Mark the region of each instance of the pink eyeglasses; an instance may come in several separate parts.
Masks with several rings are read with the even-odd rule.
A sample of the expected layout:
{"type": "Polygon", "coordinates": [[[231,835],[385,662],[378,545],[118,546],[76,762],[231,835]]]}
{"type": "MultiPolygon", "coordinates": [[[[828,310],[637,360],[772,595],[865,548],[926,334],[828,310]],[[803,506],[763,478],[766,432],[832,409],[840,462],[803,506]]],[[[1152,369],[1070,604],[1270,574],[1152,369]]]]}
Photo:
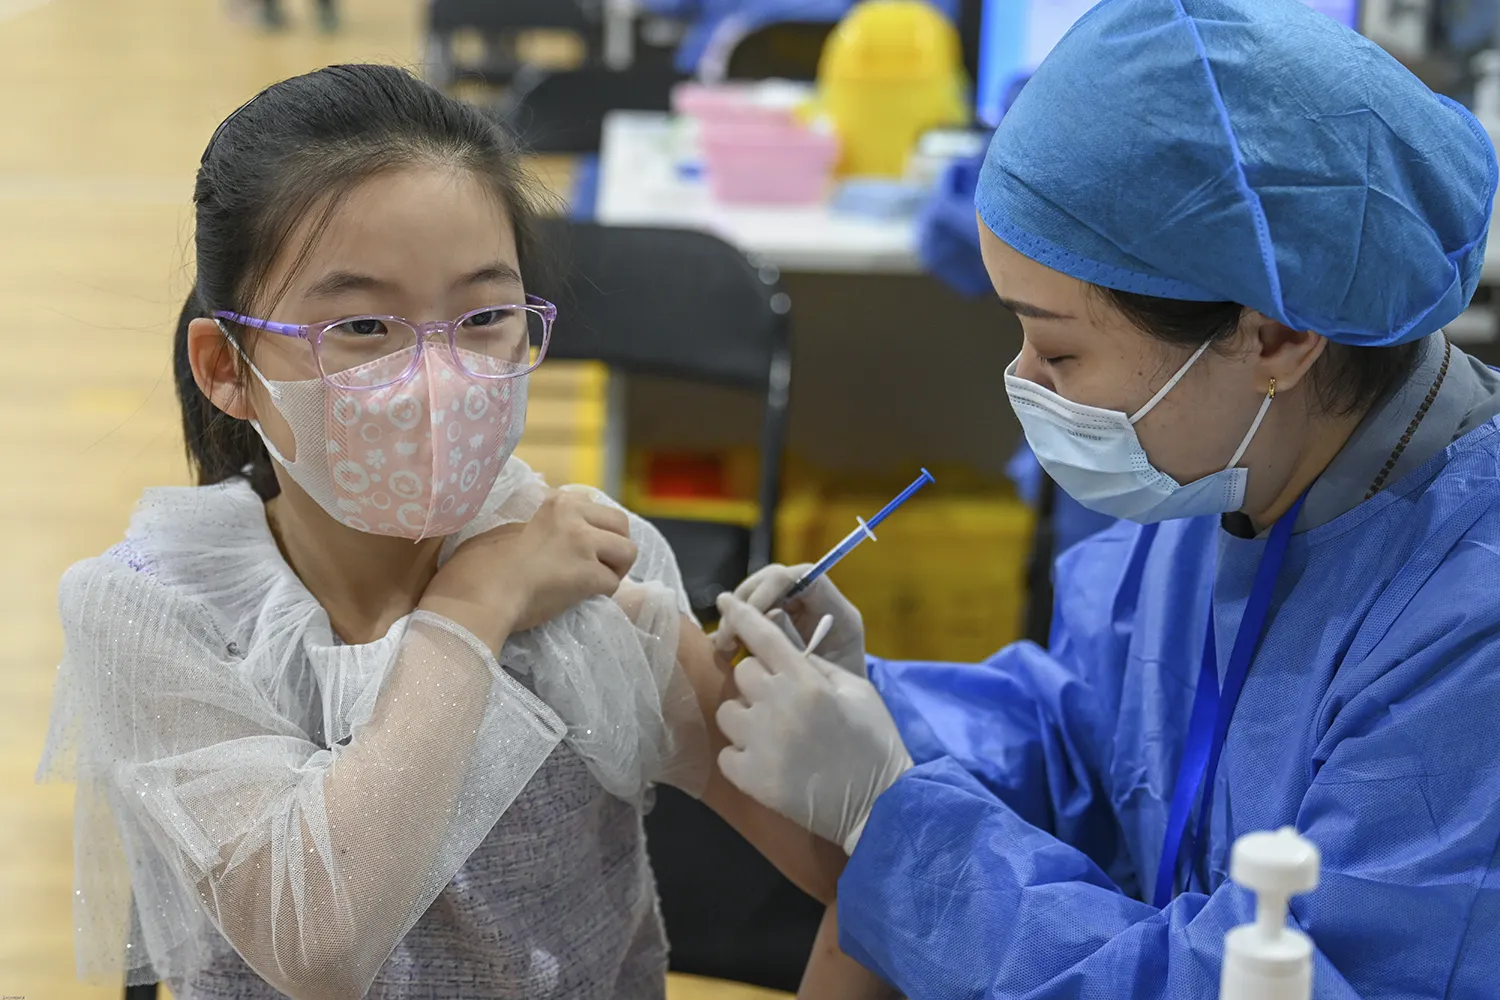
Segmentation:
{"type": "Polygon", "coordinates": [[[361,315],[304,325],[284,324],[227,311],[214,311],[213,318],[279,335],[304,339],[311,345],[322,379],[337,388],[373,389],[405,381],[417,370],[430,337],[443,334],[454,365],[476,379],[502,379],[519,377],[533,371],[544,358],[557,312],[556,305],[529,294],[524,305],[510,304],[488,306],[468,312],[451,322],[437,321],[419,325],[399,316],[361,315]],[[375,364],[406,350],[412,350],[410,364],[393,372],[375,364]]]}

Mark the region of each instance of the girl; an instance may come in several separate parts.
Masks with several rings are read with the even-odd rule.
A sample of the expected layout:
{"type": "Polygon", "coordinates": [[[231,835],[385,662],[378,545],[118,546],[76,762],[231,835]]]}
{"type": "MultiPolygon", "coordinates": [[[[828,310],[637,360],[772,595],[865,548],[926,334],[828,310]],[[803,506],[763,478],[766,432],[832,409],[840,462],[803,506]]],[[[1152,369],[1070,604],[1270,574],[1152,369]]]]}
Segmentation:
{"type": "Polygon", "coordinates": [[[542,357],[555,309],[525,293],[534,205],[510,140],[484,116],[390,67],[342,65],[275,84],[225,120],[204,152],[195,190],[197,279],[176,334],[174,365],[188,449],[201,486],[148,491],[120,545],[66,573],[59,598],[67,642],[42,772],[78,776],[76,909],[80,972],[168,982],[176,997],[661,997],[666,956],[639,811],[651,783],[664,780],[705,799],[814,895],[830,900],[843,854],[745,799],[712,770],[719,734],[704,722],[728,691],[705,638],[689,616],[673,556],[655,530],[596,496],[550,492],[512,453],[524,425],[527,374],[542,357]]]}

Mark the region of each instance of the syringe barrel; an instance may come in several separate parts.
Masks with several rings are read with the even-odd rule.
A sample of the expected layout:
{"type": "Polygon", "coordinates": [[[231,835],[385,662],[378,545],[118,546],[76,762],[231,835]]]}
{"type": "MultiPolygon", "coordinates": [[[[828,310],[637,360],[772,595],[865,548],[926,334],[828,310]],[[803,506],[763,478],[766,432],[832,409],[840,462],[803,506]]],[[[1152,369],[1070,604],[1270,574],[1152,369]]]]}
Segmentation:
{"type": "Polygon", "coordinates": [[[870,536],[865,525],[861,524],[827,554],[801,579],[789,590],[782,600],[789,600],[804,592],[818,579],[844,558],[863,541],[870,536]]]}

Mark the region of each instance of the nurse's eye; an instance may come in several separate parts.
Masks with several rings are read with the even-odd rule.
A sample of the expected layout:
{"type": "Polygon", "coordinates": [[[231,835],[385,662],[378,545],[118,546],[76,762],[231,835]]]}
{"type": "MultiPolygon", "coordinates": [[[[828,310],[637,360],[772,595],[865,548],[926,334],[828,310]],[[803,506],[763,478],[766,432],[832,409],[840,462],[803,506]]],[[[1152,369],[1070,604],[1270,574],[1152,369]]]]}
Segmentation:
{"type": "Polygon", "coordinates": [[[1040,359],[1044,365],[1054,366],[1063,362],[1073,360],[1075,356],[1067,355],[1061,355],[1057,356],[1041,356],[1040,359]]]}

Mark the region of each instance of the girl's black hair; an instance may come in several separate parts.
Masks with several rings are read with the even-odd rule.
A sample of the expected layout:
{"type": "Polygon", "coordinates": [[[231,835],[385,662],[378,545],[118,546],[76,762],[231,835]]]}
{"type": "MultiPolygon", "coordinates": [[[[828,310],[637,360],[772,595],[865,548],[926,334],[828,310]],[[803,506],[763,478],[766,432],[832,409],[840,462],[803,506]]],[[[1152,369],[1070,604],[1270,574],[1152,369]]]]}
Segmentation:
{"type": "MultiPolygon", "coordinates": [[[[343,198],[362,181],[397,168],[425,164],[465,170],[485,181],[513,224],[523,276],[535,251],[533,222],[540,208],[517,145],[505,128],[470,105],[450,98],[395,66],[341,64],[295,77],[267,88],[223,122],[205,149],[194,188],[197,279],[179,318],[174,343],[174,374],[188,456],[201,486],[246,474],[262,498],[276,495],[277,487],[268,452],[250,423],[227,416],[204,395],[194,379],[188,355],[188,324],[219,309],[253,314],[270,308],[285,289],[267,290],[267,277],[297,226],[313,212],[314,226],[296,261],[299,266],[343,198]]],[[[241,338],[242,330],[226,323],[226,337],[241,338]]]]}
{"type": "MultiPolygon", "coordinates": [[[[1341,417],[1365,413],[1398,389],[1415,370],[1420,360],[1420,341],[1389,347],[1357,347],[1330,342],[1321,358],[1315,363],[1311,375],[1316,400],[1325,413],[1341,417]]],[[[1200,302],[1169,299],[1097,287],[1104,300],[1124,314],[1137,328],[1163,342],[1191,348],[1228,339],[1237,331],[1244,307],[1231,302],[1200,302]]]]}

